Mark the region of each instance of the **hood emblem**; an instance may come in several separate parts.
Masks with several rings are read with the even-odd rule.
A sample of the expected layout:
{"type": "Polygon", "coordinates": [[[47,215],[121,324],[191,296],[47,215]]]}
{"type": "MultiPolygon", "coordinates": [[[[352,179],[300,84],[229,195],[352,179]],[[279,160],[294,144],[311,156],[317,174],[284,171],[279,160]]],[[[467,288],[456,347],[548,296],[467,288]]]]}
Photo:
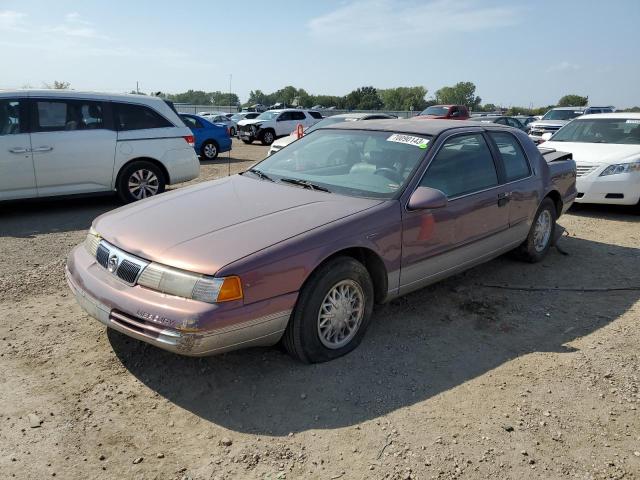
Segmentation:
{"type": "Polygon", "coordinates": [[[108,258],[107,268],[109,272],[114,273],[117,269],[119,261],[118,256],[114,254],[113,254],[108,258]]]}

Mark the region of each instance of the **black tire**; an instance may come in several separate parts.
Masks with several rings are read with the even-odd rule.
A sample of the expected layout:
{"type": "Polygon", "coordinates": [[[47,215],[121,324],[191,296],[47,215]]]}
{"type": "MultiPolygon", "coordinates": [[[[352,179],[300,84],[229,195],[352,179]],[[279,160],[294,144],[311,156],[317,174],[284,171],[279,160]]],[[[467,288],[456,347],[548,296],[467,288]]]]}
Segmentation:
{"type": "Polygon", "coordinates": [[[119,197],[124,203],[128,203],[159,194],[165,191],[166,181],[163,171],[156,165],[149,161],[143,160],[139,160],[126,165],[119,175],[116,188],[119,197]],[[130,188],[130,183],[137,183],[144,184],[138,189],[139,195],[136,195],[136,188],[130,188]],[[137,180],[142,178],[142,183],[137,180]]]}
{"type": "Polygon", "coordinates": [[[206,160],[213,160],[217,157],[219,152],[219,148],[216,142],[211,140],[207,140],[201,147],[201,157],[206,160]]]}
{"type": "Polygon", "coordinates": [[[252,142],[252,140],[244,139],[246,138],[241,138],[242,142],[246,144],[251,144],[252,142]]]}
{"type": "Polygon", "coordinates": [[[230,137],[234,137],[236,134],[236,129],[233,127],[231,127],[229,133],[230,137]]]}
{"type": "Polygon", "coordinates": [[[307,281],[302,289],[286,330],[283,337],[282,343],[289,354],[305,363],[315,363],[328,361],[339,357],[348,353],[358,346],[361,341],[370,322],[374,301],[374,290],[372,282],[367,270],[361,263],[350,257],[341,256],[333,259],[318,268],[307,281]],[[320,338],[319,316],[323,302],[328,293],[341,282],[348,282],[352,285],[359,285],[362,296],[361,306],[363,313],[358,327],[354,328],[354,333],[347,343],[338,347],[328,348],[320,338]]]}
{"type": "Polygon", "coordinates": [[[533,263],[539,262],[545,257],[553,243],[557,214],[555,204],[551,199],[547,197],[542,202],[535,216],[526,240],[520,246],[515,253],[523,260],[533,263]],[[547,214],[551,224],[549,236],[543,248],[541,243],[538,243],[536,235],[536,226],[540,217],[547,214]]]}
{"type": "Polygon", "coordinates": [[[261,134],[261,138],[260,138],[262,145],[268,146],[272,144],[275,139],[275,133],[271,130],[266,130],[261,134]]]}

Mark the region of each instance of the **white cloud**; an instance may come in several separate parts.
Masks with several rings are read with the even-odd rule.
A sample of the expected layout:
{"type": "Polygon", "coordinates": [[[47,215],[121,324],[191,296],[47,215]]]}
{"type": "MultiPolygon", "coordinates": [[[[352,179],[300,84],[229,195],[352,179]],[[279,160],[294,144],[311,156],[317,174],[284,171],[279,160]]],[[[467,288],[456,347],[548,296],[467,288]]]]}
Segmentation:
{"type": "Polygon", "coordinates": [[[24,31],[24,19],[26,18],[26,14],[16,11],[7,10],[3,11],[0,11],[0,31],[4,30],[19,31],[24,31]]]}
{"type": "Polygon", "coordinates": [[[559,63],[552,65],[547,68],[547,72],[561,72],[576,71],[581,69],[581,66],[567,61],[563,61],[559,63]]]}
{"type": "Polygon", "coordinates": [[[513,25],[518,23],[520,9],[512,6],[492,7],[475,0],[433,0],[428,2],[379,0],[366,1],[355,0],[329,13],[311,20],[308,25],[313,36],[326,41],[358,43],[365,45],[386,45],[422,41],[444,35],[462,32],[476,31],[513,25]]]}
{"type": "Polygon", "coordinates": [[[49,32],[65,35],[71,37],[76,37],[88,39],[91,38],[95,39],[108,40],[107,36],[101,34],[94,29],[92,23],[82,18],[82,16],[77,12],[70,12],[65,15],[63,23],[54,27],[47,28],[49,32]]]}

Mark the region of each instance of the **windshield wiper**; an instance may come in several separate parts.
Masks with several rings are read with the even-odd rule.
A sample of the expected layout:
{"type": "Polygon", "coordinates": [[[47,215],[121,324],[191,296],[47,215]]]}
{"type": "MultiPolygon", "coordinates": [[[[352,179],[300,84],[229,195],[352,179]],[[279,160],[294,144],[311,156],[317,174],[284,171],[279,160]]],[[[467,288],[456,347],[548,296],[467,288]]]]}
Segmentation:
{"type": "Polygon", "coordinates": [[[254,174],[260,178],[266,180],[273,182],[275,182],[273,179],[263,172],[254,168],[251,168],[246,171],[254,174]]]}
{"type": "Polygon", "coordinates": [[[281,182],[289,183],[313,190],[321,191],[330,193],[330,190],[326,188],[316,184],[309,182],[305,180],[289,178],[280,178],[281,182]]]}

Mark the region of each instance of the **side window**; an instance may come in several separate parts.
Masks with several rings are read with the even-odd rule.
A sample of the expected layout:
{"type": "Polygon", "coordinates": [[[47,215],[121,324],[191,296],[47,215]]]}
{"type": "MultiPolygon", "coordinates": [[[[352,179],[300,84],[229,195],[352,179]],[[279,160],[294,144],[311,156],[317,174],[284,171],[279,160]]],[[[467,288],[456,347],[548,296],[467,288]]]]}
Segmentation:
{"type": "Polygon", "coordinates": [[[292,120],[304,120],[307,118],[304,112],[298,111],[294,112],[291,112],[292,118],[292,120]]]}
{"type": "Polygon", "coordinates": [[[36,108],[36,119],[34,131],[39,132],[69,131],[93,129],[101,129],[105,128],[103,110],[100,102],[79,100],[38,100],[35,102],[36,108]]]}
{"type": "Polygon", "coordinates": [[[277,119],[277,121],[287,121],[292,120],[292,117],[291,112],[283,112],[277,119]]]}
{"type": "Polygon", "coordinates": [[[119,130],[133,130],[159,128],[172,127],[173,125],[166,119],[150,108],[142,105],[138,105],[121,103],[115,103],[116,117],[116,124],[119,130]]]}
{"type": "Polygon", "coordinates": [[[515,137],[509,133],[499,132],[489,132],[489,134],[497,145],[505,168],[506,177],[506,181],[509,182],[523,178],[528,177],[530,173],[529,165],[522,148],[515,137]]]}
{"type": "Polygon", "coordinates": [[[17,134],[25,130],[22,126],[20,121],[21,107],[21,102],[17,100],[0,100],[0,135],[6,135],[17,134]]]}
{"type": "Polygon", "coordinates": [[[187,127],[191,129],[199,128],[198,123],[194,118],[185,116],[181,116],[181,118],[187,127]]]}
{"type": "Polygon", "coordinates": [[[497,174],[491,153],[482,135],[478,134],[456,136],[446,141],[429,166],[422,180],[420,185],[438,189],[442,191],[450,198],[475,192],[490,188],[498,185],[497,174]]]}
{"type": "Polygon", "coordinates": [[[308,112],[311,117],[315,119],[322,119],[322,115],[318,112],[316,111],[310,111],[308,112]]]}

